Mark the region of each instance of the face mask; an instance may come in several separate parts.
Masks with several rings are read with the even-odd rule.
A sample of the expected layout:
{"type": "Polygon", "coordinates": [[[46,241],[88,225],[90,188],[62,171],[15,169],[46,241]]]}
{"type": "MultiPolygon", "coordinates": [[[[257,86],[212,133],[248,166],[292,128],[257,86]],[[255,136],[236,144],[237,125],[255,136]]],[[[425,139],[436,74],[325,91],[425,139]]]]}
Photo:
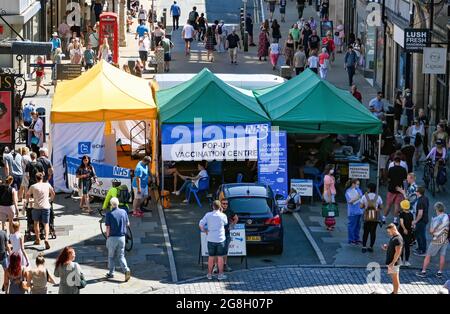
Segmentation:
{"type": "Polygon", "coordinates": [[[355,188],[358,189],[360,188],[360,184],[357,184],[355,188]]]}

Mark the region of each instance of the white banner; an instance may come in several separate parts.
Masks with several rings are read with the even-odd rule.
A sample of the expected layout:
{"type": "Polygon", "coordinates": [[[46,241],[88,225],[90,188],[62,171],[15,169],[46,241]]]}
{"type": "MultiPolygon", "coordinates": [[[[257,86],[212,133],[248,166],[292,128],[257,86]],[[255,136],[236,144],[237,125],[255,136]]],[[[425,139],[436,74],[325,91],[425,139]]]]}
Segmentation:
{"type": "Polygon", "coordinates": [[[105,158],[105,145],[104,134],[105,124],[102,122],[96,122],[94,123],[60,123],[52,124],[51,129],[52,152],[52,156],[54,171],[54,187],[56,192],[70,192],[70,188],[66,184],[64,178],[65,168],[63,164],[63,160],[65,156],[80,157],[84,155],[90,156],[92,162],[103,163],[105,158]]]}
{"type": "Polygon", "coordinates": [[[370,179],[370,165],[368,164],[360,164],[350,163],[349,166],[349,178],[354,179],[370,179]]]}
{"type": "MultiPolygon", "coordinates": [[[[230,231],[231,240],[228,252],[228,256],[246,256],[246,241],[245,224],[236,224],[230,231]]],[[[202,256],[206,257],[208,255],[207,242],[207,238],[205,233],[201,232],[201,248],[202,256]]]]}
{"type": "Polygon", "coordinates": [[[423,74],[446,74],[447,56],[447,48],[423,48],[423,74]]]}
{"type": "Polygon", "coordinates": [[[301,196],[313,196],[313,180],[305,179],[291,179],[291,189],[293,189],[301,196]]]}

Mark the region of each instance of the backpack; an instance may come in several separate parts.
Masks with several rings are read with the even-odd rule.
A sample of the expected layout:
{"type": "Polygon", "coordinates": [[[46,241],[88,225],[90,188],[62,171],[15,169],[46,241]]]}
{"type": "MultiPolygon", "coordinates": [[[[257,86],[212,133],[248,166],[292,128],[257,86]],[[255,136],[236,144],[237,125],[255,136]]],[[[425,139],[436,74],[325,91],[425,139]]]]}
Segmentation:
{"type": "Polygon", "coordinates": [[[222,27],[223,26],[219,25],[217,31],[218,34],[221,35],[222,35],[223,31],[222,33],[222,27]]]}
{"type": "Polygon", "coordinates": [[[118,191],[117,196],[120,204],[127,204],[129,201],[131,197],[131,195],[126,185],[122,185],[117,188],[118,191]]]}
{"type": "Polygon", "coordinates": [[[189,14],[189,21],[194,23],[196,19],[196,11],[191,11],[189,14]]]}
{"type": "Polygon", "coordinates": [[[440,168],[437,175],[436,180],[437,185],[441,185],[441,186],[446,184],[447,180],[447,175],[446,168],[444,167],[440,167],[440,168]]]}
{"type": "Polygon", "coordinates": [[[36,162],[40,167],[42,167],[44,174],[44,181],[47,181],[49,176],[49,169],[51,166],[44,157],[39,157],[36,162]]]}
{"type": "Polygon", "coordinates": [[[365,197],[367,201],[367,207],[364,212],[364,221],[367,222],[378,222],[377,206],[378,196],[377,194],[374,199],[371,200],[368,195],[368,193],[365,193],[365,197]]]}
{"type": "Polygon", "coordinates": [[[29,173],[30,183],[36,183],[36,174],[39,172],[44,172],[45,170],[41,163],[37,161],[33,161],[29,163],[29,173]]]}
{"type": "Polygon", "coordinates": [[[294,194],[289,195],[289,199],[287,203],[287,208],[291,210],[295,210],[297,206],[296,201],[295,203],[295,198],[296,194],[292,193],[294,194]]]}

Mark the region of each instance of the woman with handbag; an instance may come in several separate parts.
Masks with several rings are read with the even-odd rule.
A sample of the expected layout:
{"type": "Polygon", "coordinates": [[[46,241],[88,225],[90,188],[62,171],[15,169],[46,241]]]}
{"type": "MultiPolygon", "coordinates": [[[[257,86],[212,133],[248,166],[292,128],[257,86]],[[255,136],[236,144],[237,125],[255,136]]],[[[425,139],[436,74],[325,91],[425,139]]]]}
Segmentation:
{"type": "Polygon", "coordinates": [[[47,294],[47,283],[55,284],[54,278],[50,275],[45,265],[45,261],[44,257],[41,252],[36,258],[36,268],[29,271],[27,277],[27,285],[31,290],[31,294],[47,294]]]}
{"type": "Polygon", "coordinates": [[[34,112],[31,113],[33,121],[32,122],[28,129],[29,133],[31,137],[30,142],[32,151],[39,155],[39,150],[42,146],[43,148],[44,137],[44,133],[43,129],[44,125],[43,120],[40,118],[38,113],[34,111],[34,112]]]}
{"type": "Polygon", "coordinates": [[[80,266],[78,263],[74,262],[76,255],[75,250],[71,247],[65,247],[60,253],[57,259],[55,266],[54,276],[60,278],[59,289],[58,294],[79,294],[81,289],[82,289],[86,286],[86,282],[80,266]]]}
{"type": "Polygon", "coordinates": [[[9,259],[9,266],[5,271],[3,287],[4,291],[8,294],[25,294],[28,290],[27,284],[25,280],[27,276],[26,268],[22,267],[22,263],[21,256],[17,253],[12,253],[9,259]]]}
{"type": "Polygon", "coordinates": [[[76,172],[76,177],[79,181],[79,189],[81,190],[82,194],[80,201],[80,209],[85,210],[89,213],[92,213],[92,210],[90,206],[89,195],[91,188],[93,183],[95,183],[97,179],[94,167],[92,166],[91,161],[89,156],[86,155],[82,157],[82,161],[79,167],[76,172]]]}

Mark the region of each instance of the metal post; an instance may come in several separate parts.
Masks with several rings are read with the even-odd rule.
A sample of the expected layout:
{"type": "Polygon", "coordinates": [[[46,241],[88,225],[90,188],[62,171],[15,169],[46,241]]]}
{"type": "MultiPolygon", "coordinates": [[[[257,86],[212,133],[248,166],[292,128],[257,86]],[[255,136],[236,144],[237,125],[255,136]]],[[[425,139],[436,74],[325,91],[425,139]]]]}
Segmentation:
{"type": "Polygon", "coordinates": [[[248,52],[248,32],[246,31],[246,27],[245,23],[247,14],[247,0],[243,0],[243,11],[242,26],[244,31],[243,34],[244,52],[248,52]]]}
{"type": "Polygon", "coordinates": [[[378,143],[378,151],[377,168],[377,186],[376,190],[377,195],[379,195],[380,177],[380,166],[381,152],[381,148],[382,134],[379,134],[378,143]]]}
{"type": "Polygon", "coordinates": [[[163,11],[163,23],[164,29],[166,29],[167,21],[167,8],[164,8],[163,11]]]}
{"type": "Polygon", "coordinates": [[[244,33],[244,52],[248,52],[249,48],[248,49],[249,45],[248,43],[249,37],[248,33],[246,30],[244,33]]]}
{"type": "MultiPolygon", "coordinates": [[[[432,43],[433,41],[434,19],[434,0],[429,0],[429,4],[430,24],[430,34],[431,32],[430,39],[432,43]]],[[[428,74],[428,89],[427,98],[428,108],[432,108],[431,105],[432,101],[431,100],[432,96],[431,95],[431,74],[428,74]]],[[[436,122],[441,117],[437,117],[437,113],[439,113],[439,110],[437,106],[435,110],[436,112],[436,122]]],[[[431,48],[431,43],[430,46],[431,48]]]]}
{"type": "Polygon", "coordinates": [[[386,89],[386,74],[387,64],[386,62],[387,58],[386,53],[387,55],[387,35],[386,31],[387,27],[386,12],[386,0],[383,0],[382,5],[382,21],[384,28],[384,36],[383,57],[383,63],[382,84],[382,89],[383,95],[385,95],[386,89]]]}

